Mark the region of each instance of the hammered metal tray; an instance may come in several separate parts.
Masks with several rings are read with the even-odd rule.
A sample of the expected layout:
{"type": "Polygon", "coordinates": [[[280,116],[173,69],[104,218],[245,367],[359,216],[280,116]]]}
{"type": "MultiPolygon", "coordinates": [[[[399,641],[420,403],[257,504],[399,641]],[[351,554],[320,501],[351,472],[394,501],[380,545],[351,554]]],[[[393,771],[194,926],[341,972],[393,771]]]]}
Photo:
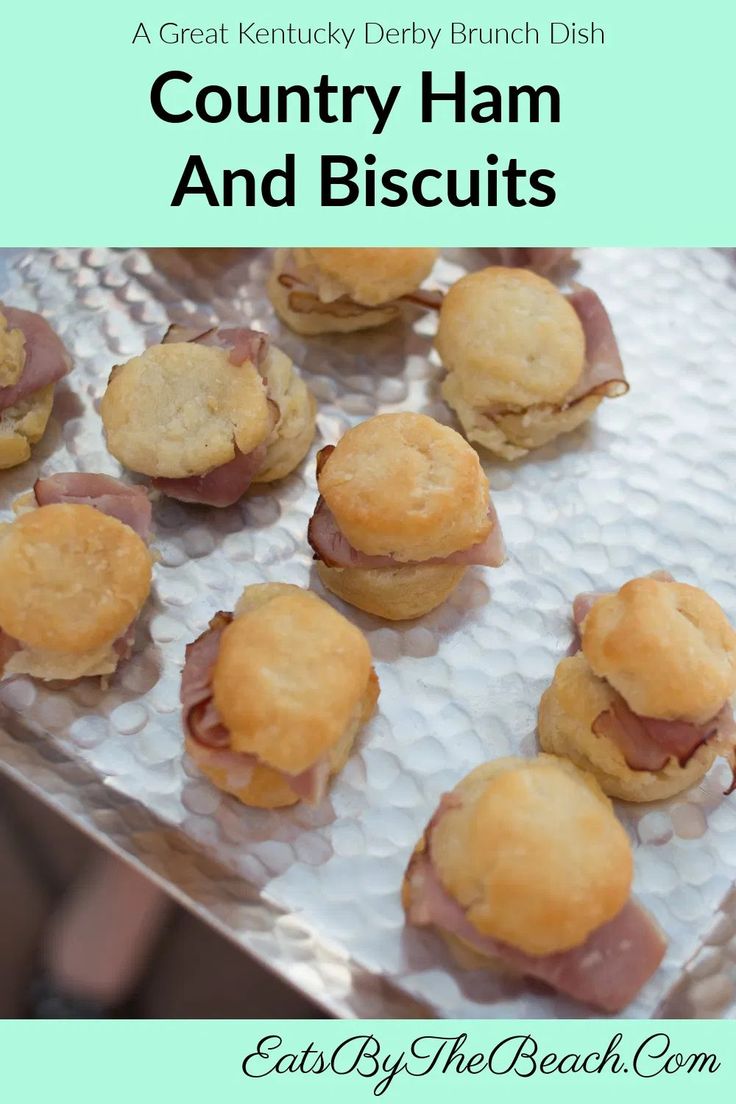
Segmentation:
{"type": "MultiPolygon", "coordinates": [[[[419,621],[396,626],[344,608],[369,637],[382,687],[379,713],[321,806],[273,812],[246,809],[208,784],[182,755],[177,688],[185,644],[201,632],[214,610],[231,608],[245,584],[268,579],[320,586],[312,570],[305,528],[316,498],[313,453],[357,421],[380,411],[413,409],[451,420],[438,395],[439,366],[430,348],[435,317],[350,338],[302,340],[276,322],[263,290],[269,255],[259,251],[112,251],[97,249],[0,253],[0,296],[15,305],[42,311],[62,335],[75,361],[74,372],[58,389],[53,421],[31,464],[0,475],[0,518],[39,474],[71,469],[120,473],[105,449],[96,407],[111,366],[157,340],[171,321],[199,326],[244,321],[267,329],[302,369],[320,404],[318,439],[308,462],[288,480],[225,511],[197,509],[161,499],[154,509],[154,542],[160,554],[153,594],[139,628],[135,655],[104,692],[90,681],[60,695],[18,677],[0,686],[0,767],[105,844],[144,866],[168,891],[333,1013],[342,1016],[563,1017],[585,1015],[585,1009],[526,981],[458,969],[430,933],[405,930],[398,892],[407,857],[441,794],[484,758],[535,751],[535,714],[540,695],[569,642],[569,602],[579,590],[611,586],[660,567],[706,587],[736,621],[736,442],[732,430],[736,383],[736,261],[727,250],[585,250],[576,276],[597,289],[612,315],[631,384],[628,397],[603,404],[593,423],[519,463],[486,464],[511,558],[500,570],[471,569],[451,601],[419,621]]],[[[729,775],[720,763],[699,787],[666,804],[619,808],[635,848],[636,890],[669,934],[666,962],[625,1015],[734,1015],[736,982],[736,800],[722,797],[729,775]]],[[[448,251],[436,271],[442,285],[488,261],[483,251],[448,251]]]]}

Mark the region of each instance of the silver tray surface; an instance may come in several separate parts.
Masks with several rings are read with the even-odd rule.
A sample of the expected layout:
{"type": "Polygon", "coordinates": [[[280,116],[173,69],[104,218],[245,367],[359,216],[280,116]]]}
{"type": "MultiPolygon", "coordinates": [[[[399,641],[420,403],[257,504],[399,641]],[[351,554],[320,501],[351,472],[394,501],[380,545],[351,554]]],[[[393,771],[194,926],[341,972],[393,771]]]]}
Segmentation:
{"type": "MultiPolygon", "coordinates": [[[[515,464],[486,463],[511,558],[499,570],[472,569],[446,605],[416,622],[393,625],[341,606],[369,637],[382,687],[380,711],[321,806],[273,812],[246,809],[208,784],[182,755],[177,688],[184,650],[216,610],[231,608],[245,584],[266,579],[311,584],[321,593],[304,534],[316,498],[313,453],[358,420],[382,411],[414,409],[451,421],[438,395],[439,364],[430,349],[435,317],[350,338],[302,340],[277,323],[263,291],[269,256],[261,251],[163,251],[91,249],[0,253],[0,298],[46,314],[75,358],[74,373],[58,388],[53,423],[30,464],[0,475],[0,518],[40,473],[77,469],[120,474],[105,448],[96,407],[111,366],[158,340],[171,320],[200,326],[241,320],[269,330],[304,373],[320,404],[318,441],[300,472],[228,510],[203,510],[160,499],[154,510],[154,543],[160,555],[152,598],[140,624],[135,655],[104,692],[89,681],[61,694],[16,677],[0,686],[0,767],[104,844],[140,864],[180,900],[333,1013],[340,1016],[564,1017],[585,1015],[585,1009],[526,981],[458,969],[431,933],[405,930],[398,892],[408,855],[442,793],[481,760],[511,753],[533,754],[536,706],[570,638],[569,606],[577,591],[610,586],[659,567],[708,589],[736,622],[736,443],[732,430],[736,383],[736,262],[726,250],[584,250],[575,277],[594,286],[611,312],[632,386],[629,396],[603,404],[591,425],[515,464]]],[[[668,933],[670,945],[664,965],[626,1012],[628,1016],[736,1016],[736,800],[721,797],[730,775],[721,762],[699,787],[665,804],[619,808],[635,849],[637,892],[668,933]]],[[[447,251],[436,272],[442,285],[488,261],[483,251],[447,251]]]]}

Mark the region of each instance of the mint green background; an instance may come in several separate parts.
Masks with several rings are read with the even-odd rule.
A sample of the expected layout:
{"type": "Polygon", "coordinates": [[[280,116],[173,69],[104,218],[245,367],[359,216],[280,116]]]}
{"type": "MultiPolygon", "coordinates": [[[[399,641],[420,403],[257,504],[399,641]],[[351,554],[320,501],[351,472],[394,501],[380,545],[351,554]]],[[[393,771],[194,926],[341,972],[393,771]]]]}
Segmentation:
{"type": "Polygon", "coordinates": [[[733,1022],[618,1023],[603,1020],[554,1022],[446,1021],[270,1022],[240,1021],[6,1021],[1,1025],[2,1057],[0,1088],[6,1101],[126,1104],[161,1100],[178,1104],[225,1104],[236,1101],[299,1101],[303,1104],[371,1100],[432,1102],[460,1097],[465,1101],[493,1101],[610,1102],[665,1101],[669,1104],[692,1104],[693,1100],[724,1101],[734,1099],[736,1026],[733,1022]],[[417,1036],[469,1034],[464,1053],[486,1052],[509,1035],[532,1033],[543,1052],[602,1052],[619,1029],[625,1037],[619,1049],[624,1061],[650,1033],[664,1028],[671,1037],[674,1050],[714,1052],[723,1064],[716,1074],[683,1073],[643,1080],[631,1074],[538,1074],[526,1079],[516,1076],[430,1074],[422,1078],[399,1077],[381,1098],[372,1096],[373,1082],[358,1076],[312,1075],[273,1075],[256,1081],[242,1075],[241,1062],[265,1034],[280,1034],[288,1044],[283,1050],[299,1051],[311,1041],[328,1051],[353,1034],[375,1033],[384,1052],[399,1053],[417,1036]]]}
{"type": "Polygon", "coordinates": [[[2,25],[3,168],[0,177],[0,245],[130,245],[427,244],[726,245],[736,243],[733,182],[736,163],[731,82],[736,38],[736,5],[730,0],[705,0],[687,6],[667,0],[540,0],[464,1],[462,6],[429,0],[377,0],[369,5],[281,0],[253,6],[230,0],[151,0],[104,5],[95,0],[68,0],[64,3],[13,0],[4,6],[2,25]],[[249,22],[360,23],[367,18],[398,26],[416,20],[447,25],[454,18],[485,26],[531,22],[545,27],[550,19],[603,24],[608,35],[604,47],[492,47],[419,49],[381,46],[336,48],[130,45],[139,19],[151,27],[172,19],[183,25],[249,22]],[[373,151],[383,167],[484,166],[487,152],[517,157],[522,166],[554,168],[558,198],[550,208],[362,208],[318,208],[318,155],[345,152],[359,157],[373,151]],[[403,90],[384,134],[372,136],[368,125],[244,125],[236,119],[219,124],[165,124],[154,116],[147,97],[154,76],[172,67],[191,71],[198,87],[206,83],[312,83],[324,71],[338,83],[403,84],[403,90]],[[562,121],[557,125],[418,123],[418,79],[422,67],[451,78],[455,69],[467,69],[469,84],[555,83],[562,96],[562,121]],[[200,152],[212,171],[243,166],[263,171],[281,161],[284,150],[296,152],[300,183],[297,208],[210,208],[197,196],[175,209],[168,205],[189,152],[200,152]]]}

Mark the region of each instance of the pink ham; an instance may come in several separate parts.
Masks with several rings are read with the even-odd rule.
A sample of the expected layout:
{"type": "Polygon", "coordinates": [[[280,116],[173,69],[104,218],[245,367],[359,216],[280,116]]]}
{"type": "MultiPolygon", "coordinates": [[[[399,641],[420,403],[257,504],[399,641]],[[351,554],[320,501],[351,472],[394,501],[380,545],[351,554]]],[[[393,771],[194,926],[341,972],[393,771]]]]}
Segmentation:
{"type": "Polygon", "coordinates": [[[191,329],[174,323],[168,329],[162,340],[162,344],[191,342],[228,349],[230,362],[238,367],[248,361],[260,370],[266,358],[269,348],[269,337],[265,333],[245,327],[215,327],[204,330],[191,329]]]}
{"type": "Polygon", "coordinates": [[[25,362],[20,379],[11,386],[0,388],[0,412],[13,406],[31,394],[59,380],[69,372],[71,364],[68,355],[60,339],[43,317],[35,313],[0,304],[0,310],[7,320],[8,329],[21,329],[25,338],[25,362]]]}
{"type": "Polygon", "coordinates": [[[267,448],[265,442],[246,454],[237,449],[234,459],[203,474],[184,478],[166,478],[160,477],[152,479],[153,486],[168,496],[184,502],[217,507],[227,507],[238,501],[248,489],[264,462],[266,456],[267,448]]]}
{"type": "Polygon", "coordinates": [[[566,296],[577,313],[584,331],[586,344],[584,369],[579,379],[563,400],[562,407],[568,407],[591,395],[615,397],[625,394],[629,389],[615,335],[607,312],[596,292],[581,285],[575,285],[574,290],[566,296]]]}
{"type": "Polygon", "coordinates": [[[286,775],[290,787],[300,798],[310,804],[318,804],[322,799],[326,792],[330,776],[330,764],[329,759],[323,757],[304,771],[297,775],[286,775]]]}
{"type": "MultiPolygon", "coordinates": [[[[405,302],[426,309],[440,310],[445,295],[441,290],[419,288],[395,299],[371,306],[358,303],[346,295],[327,301],[319,301],[325,309],[323,313],[329,313],[329,307],[336,306],[336,313],[347,313],[340,308],[354,308],[351,313],[355,314],[375,310],[380,310],[405,302]]],[[[297,272],[290,258],[286,266],[278,275],[278,282],[290,291],[297,289],[317,298],[317,293],[297,272]]],[[[297,313],[311,313],[312,307],[295,296],[290,298],[289,307],[297,313]]]]}
{"type": "Polygon", "coordinates": [[[460,904],[445,890],[432,863],[429,851],[415,853],[411,861],[408,874],[411,890],[408,918],[411,923],[421,926],[433,926],[462,940],[482,955],[499,960],[510,969],[544,982],[553,988],[575,999],[611,1013],[619,1011],[628,1004],[658,967],[666,951],[666,941],[657,924],[635,900],[631,898],[616,917],[589,935],[584,944],[570,950],[543,956],[534,956],[478,932],[468,919],[460,904]]]}
{"type": "Polygon", "coordinates": [[[186,733],[199,743],[209,748],[224,749],[230,747],[230,733],[222,724],[213,703],[212,676],[219,649],[223,631],[232,620],[232,614],[220,612],[210,621],[209,628],[186,648],[180,695],[183,711],[183,722],[186,733]]]}
{"type": "Polygon", "coordinates": [[[677,720],[666,720],[638,715],[631,710],[621,695],[617,695],[610,708],[597,717],[592,727],[596,734],[611,739],[621,751],[629,767],[634,770],[655,772],[663,769],[671,758],[676,758],[683,768],[702,744],[709,740],[736,736],[733,712],[730,703],[726,703],[719,712],[707,722],[700,724],[677,720]]]}
{"type": "Polygon", "coordinates": [[[515,247],[517,248],[502,248],[498,250],[500,262],[503,266],[531,269],[541,275],[546,275],[558,268],[571,263],[573,252],[572,248],[515,247]]]}
{"type": "MultiPolygon", "coordinates": [[[[308,540],[314,552],[314,557],[331,567],[379,569],[393,567],[408,566],[411,561],[397,560],[393,555],[371,555],[361,552],[353,547],[338,527],[335,518],[324,500],[320,495],[314,514],[310,520],[308,528],[308,540]]],[[[424,565],[481,565],[496,567],[505,561],[505,549],[500,524],[494,508],[490,503],[488,514],[492,527],[487,537],[469,548],[457,551],[444,558],[438,557],[420,561],[424,565]]]]}
{"type": "Polygon", "coordinates": [[[118,520],[132,528],[143,540],[149,540],[151,519],[151,504],[144,489],[137,486],[129,486],[114,478],[106,475],[77,472],[57,474],[37,480],[34,486],[34,493],[37,504],[43,506],[54,504],[77,504],[88,505],[118,520]]]}

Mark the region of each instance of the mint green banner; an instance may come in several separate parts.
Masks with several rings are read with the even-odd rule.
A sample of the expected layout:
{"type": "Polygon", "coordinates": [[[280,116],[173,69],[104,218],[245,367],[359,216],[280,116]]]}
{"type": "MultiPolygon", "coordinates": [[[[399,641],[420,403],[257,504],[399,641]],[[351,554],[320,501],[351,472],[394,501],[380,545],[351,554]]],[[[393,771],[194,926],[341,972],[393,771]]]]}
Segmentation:
{"type": "Polygon", "coordinates": [[[250,1021],[49,1021],[41,1022],[5,1021],[2,1026],[1,1090],[5,1101],[126,1104],[159,1100],[179,1104],[285,1101],[326,1102],[361,1101],[428,1102],[459,1098],[468,1101],[622,1102],[665,1101],[669,1104],[692,1104],[693,1100],[733,1101],[736,1090],[736,1025],[732,1022],[694,1022],[532,1021],[528,1022],[250,1021]]]}
{"type": "Polygon", "coordinates": [[[139,4],[73,0],[57,4],[13,0],[4,6],[2,24],[3,171],[0,175],[0,245],[436,245],[728,245],[736,243],[733,186],[736,164],[731,83],[736,39],[736,7],[731,0],[704,0],[686,7],[667,0],[605,0],[556,4],[548,0],[466,0],[461,6],[429,0],[380,0],[361,6],[324,1],[279,0],[254,7],[230,0],[152,0],[139,4]]]}

